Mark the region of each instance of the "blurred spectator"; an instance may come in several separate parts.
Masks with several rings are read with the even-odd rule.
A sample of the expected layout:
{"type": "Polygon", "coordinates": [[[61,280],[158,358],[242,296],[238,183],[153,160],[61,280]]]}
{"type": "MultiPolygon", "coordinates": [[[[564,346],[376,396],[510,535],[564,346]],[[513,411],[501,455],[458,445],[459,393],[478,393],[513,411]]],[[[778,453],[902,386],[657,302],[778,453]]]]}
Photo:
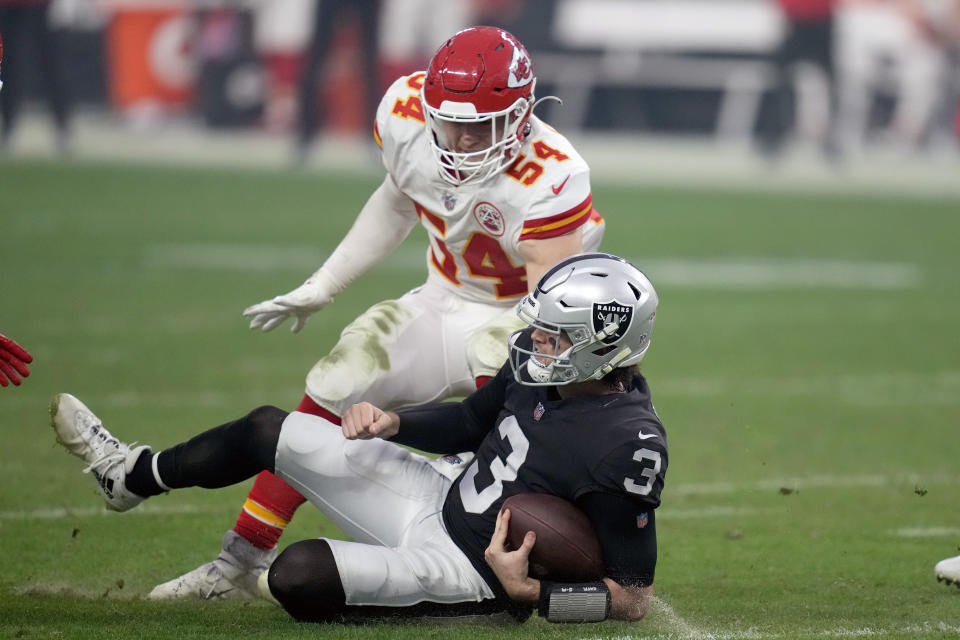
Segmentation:
{"type": "Polygon", "coordinates": [[[957,73],[957,35],[960,30],[960,0],[845,0],[838,21],[838,72],[841,91],[840,118],[845,150],[862,149],[873,127],[881,125],[881,140],[907,150],[917,150],[949,140],[959,92],[957,73]]]}
{"type": "Polygon", "coordinates": [[[821,69],[826,78],[828,97],[828,118],[822,141],[824,151],[832,158],[838,151],[835,128],[837,105],[837,95],[835,81],[833,40],[834,36],[834,16],[838,0],[775,0],[783,14],[786,28],[784,39],[774,54],[775,75],[767,118],[762,121],[759,132],[761,148],[766,154],[773,156],[781,154],[788,135],[794,129],[796,96],[793,79],[794,67],[799,62],[812,63],[821,69]]]}
{"type": "Polygon", "coordinates": [[[484,0],[457,1],[445,0],[385,0],[381,17],[380,45],[383,74],[388,81],[426,68],[428,62],[439,46],[454,33],[475,24],[486,24],[477,18],[474,5],[483,4],[484,0]]]}
{"type": "Polygon", "coordinates": [[[894,122],[895,130],[901,140],[915,149],[927,145],[935,134],[950,130],[956,121],[960,97],[960,0],[898,0],[899,9],[904,13],[912,28],[912,37],[905,53],[910,59],[901,72],[901,94],[894,122]]]}
{"type": "Polygon", "coordinates": [[[0,95],[0,114],[3,126],[0,132],[0,143],[5,147],[9,145],[15,130],[29,70],[37,69],[38,77],[55,122],[57,148],[62,151],[67,151],[69,136],[69,105],[66,89],[59,62],[59,36],[49,26],[47,14],[50,0],[0,0],[0,31],[3,35],[5,49],[4,72],[4,89],[0,95]]]}
{"type": "Polygon", "coordinates": [[[484,0],[476,2],[474,22],[499,27],[515,35],[522,40],[529,51],[543,51],[557,48],[553,33],[554,20],[557,8],[557,0],[484,0]]]}
{"type": "Polygon", "coordinates": [[[264,112],[265,96],[265,74],[253,41],[253,13],[243,8],[200,9],[196,15],[198,24],[197,45],[197,56],[199,60],[199,75],[197,85],[196,102],[206,124],[215,127],[228,127],[251,126],[261,121],[264,112]]]}
{"type": "Polygon", "coordinates": [[[379,46],[378,33],[380,6],[380,0],[318,0],[315,12],[314,24],[300,78],[296,138],[297,159],[301,162],[306,160],[318,128],[317,97],[318,78],[325,56],[330,50],[337,30],[343,28],[351,17],[355,17],[359,23],[361,55],[363,59],[362,77],[357,79],[364,87],[365,120],[372,125],[381,93],[378,69],[379,46]]]}

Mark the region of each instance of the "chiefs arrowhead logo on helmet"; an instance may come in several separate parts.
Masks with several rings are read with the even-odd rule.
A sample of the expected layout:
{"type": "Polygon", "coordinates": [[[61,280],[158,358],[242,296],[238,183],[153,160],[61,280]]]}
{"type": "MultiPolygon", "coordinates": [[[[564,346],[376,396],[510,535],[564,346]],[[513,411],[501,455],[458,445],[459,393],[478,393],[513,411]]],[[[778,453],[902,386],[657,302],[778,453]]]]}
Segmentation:
{"type": "Polygon", "coordinates": [[[531,58],[521,43],[509,33],[496,27],[480,26],[462,30],[446,41],[431,59],[424,81],[421,99],[432,149],[440,175],[445,181],[458,186],[472,182],[482,182],[500,173],[514,161],[525,138],[534,102],[535,76],[531,58]],[[489,137],[489,143],[473,148],[457,148],[456,140],[462,126],[485,125],[474,129],[489,137]]]}
{"type": "Polygon", "coordinates": [[[527,85],[532,81],[534,77],[532,64],[530,58],[522,47],[515,46],[513,52],[507,84],[508,88],[516,88],[527,85]]]}

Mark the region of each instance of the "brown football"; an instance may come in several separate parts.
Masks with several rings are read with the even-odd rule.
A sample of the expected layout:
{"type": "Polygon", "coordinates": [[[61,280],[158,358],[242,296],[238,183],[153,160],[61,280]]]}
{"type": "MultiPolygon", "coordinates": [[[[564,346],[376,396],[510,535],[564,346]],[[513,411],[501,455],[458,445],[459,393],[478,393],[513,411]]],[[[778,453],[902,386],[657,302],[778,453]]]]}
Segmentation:
{"type": "Polygon", "coordinates": [[[602,551],[594,530],[586,515],[569,501],[553,495],[533,493],[523,493],[506,498],[502,508],[510,508],[511,516],[507,535],[509,547],[515,549],[520,547],[527,531],[534,531],[537,537],[529,559],[529,575],[533,578],[564,582],[582,582],[600,579],[604,574],[602,551]]]}

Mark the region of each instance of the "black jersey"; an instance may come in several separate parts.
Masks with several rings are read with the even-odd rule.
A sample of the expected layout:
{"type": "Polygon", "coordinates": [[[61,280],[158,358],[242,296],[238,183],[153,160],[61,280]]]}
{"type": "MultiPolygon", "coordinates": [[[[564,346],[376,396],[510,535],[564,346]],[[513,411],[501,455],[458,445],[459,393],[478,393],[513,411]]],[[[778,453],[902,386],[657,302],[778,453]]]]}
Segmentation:
{"type": "MultiPolygon", "coordinates": [[[[495,528],[496,517],[505,499],[518,493],[539,492],[560,496],[583,507],[593,523],[601,543],[609,577],[649,585],[656,556],[653,510],[659,505],[667,463],[666,433],[652,406],[649,389],[643,376],[636,376],[628,392],[607,395],[558,399],[548,387],[534,387],[517,384],[508,365],[497,376],[459,405],[449,406],[448,420],[457,415],[465,437],[442,448],[461,451],[471,449],[477,456],[453,485],[444,503],[443,518],[449,534],[494,589],[500,591],[496,578],[482,557],[495,528]]],[[[417,447],[435,451],[426,442],[395,438],[417,447]]],[[[401,412],[401,434],[406,420],[411,412],[401,412]]],[[[447,424],[441,431],[448,433],[457,427],[447,424]]]]}

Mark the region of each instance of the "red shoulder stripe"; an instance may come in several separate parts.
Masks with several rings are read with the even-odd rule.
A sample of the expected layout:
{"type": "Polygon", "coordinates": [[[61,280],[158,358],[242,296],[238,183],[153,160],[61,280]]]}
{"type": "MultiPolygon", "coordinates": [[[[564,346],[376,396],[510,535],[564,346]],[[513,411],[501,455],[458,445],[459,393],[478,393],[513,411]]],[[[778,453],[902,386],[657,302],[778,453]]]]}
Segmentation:
{"type": "Polygon", "coordinates": [[[592,204],[592,195],[588,195],[584,201],[565,212],[551,216],[525,221],[520,237],[521,240],[554,237],[566,234],[587,222],[591,217],[593,211],[592,204]]]}

